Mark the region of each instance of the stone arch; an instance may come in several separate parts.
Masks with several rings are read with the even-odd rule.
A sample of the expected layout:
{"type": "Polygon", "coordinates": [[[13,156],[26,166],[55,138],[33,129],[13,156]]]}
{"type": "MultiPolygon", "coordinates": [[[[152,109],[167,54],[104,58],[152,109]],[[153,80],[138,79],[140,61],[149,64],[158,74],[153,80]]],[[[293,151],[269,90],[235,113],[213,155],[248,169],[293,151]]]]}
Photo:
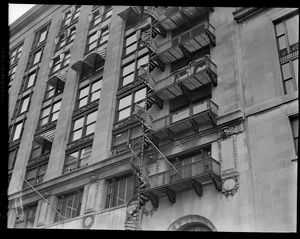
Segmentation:
{"type": "Polygon", "coordinates": [[[217,231],[216,227],[215,227],[211,221],[204,217],[199,215],[194,214],[190,214],[190,215],[183,216],[174,221],[167,229],[167,231],[184,231],[189,230],[193,228],[202,228],[204,232],[205,231],[217,231]]]}

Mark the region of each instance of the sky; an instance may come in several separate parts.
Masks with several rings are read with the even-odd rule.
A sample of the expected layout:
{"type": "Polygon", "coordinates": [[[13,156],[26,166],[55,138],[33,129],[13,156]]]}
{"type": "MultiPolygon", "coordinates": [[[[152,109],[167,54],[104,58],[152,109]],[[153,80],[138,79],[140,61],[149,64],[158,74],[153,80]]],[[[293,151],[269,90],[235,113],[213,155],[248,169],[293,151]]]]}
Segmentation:
{"type": "Polygon", "coordinates": [[[35,5],[33,4],[9,4],[9,12],[8,14],[9,18],[9,22],[8,20],[9,25],[12,23],[27,11],[32,7],[35,5]]]}

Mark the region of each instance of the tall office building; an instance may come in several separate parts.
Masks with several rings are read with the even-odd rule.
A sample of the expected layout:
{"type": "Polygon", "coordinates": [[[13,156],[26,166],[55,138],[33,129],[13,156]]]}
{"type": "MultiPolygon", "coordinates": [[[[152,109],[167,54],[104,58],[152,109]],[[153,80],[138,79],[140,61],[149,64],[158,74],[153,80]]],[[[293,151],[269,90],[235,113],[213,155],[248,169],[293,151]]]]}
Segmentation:
{"type": "Polygon", "coordinates": [[[296,232],[298,136],[298,41],[299,9],[285,8],[237,8],[207,7],[63,5],[36,5],[10,26],[9,119],[8,228],[54,228],[134,230],[186,230],[201,231],[296,232]]]}

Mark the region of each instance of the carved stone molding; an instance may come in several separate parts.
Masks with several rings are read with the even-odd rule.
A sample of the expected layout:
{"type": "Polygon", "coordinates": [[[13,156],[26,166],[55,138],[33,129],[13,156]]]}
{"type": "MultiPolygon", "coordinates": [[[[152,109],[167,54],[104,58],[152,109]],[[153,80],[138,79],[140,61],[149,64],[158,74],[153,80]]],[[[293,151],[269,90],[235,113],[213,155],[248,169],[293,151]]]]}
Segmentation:
{"type": "Polygon", "coordinates": [[[91,184],[95,183],[98,179],[98,177],[94,174],[93,173],[90,179],[90,184],[91,184]]]}
{"type": "Polygon", "coordinates": [[[218,140],[221,141],[228,139],[229,137],[236,133],[236,128],[233,126],[229,127],[226,127],[219,131],[218,134],[218,140]]]}
{"type": "Polygon", "coordinates": [[[222,130],[218,132],[218,145],[219,157],[221,176],[221,191],[226,197],[235,195],[239,187],[239,181],[238,183],[239,178],[238,165],[237,143],[236,129],[235,125],[230,127],[227,127],[222,130]],[[229,139],[233,140],[232,141],[233,149],[233,168],[228,168],[230,169],[223,170],[222,165],[222,146],[221,141],[227,140],[229,139]]]}
{"type": "Polygon", "coordinates": [[[232,176],[225,178],[222,179],[222,192],[225,197],[226,195],[226,197],[235,195],[239,187],[239,183],[238,178],[239,178],[239,174],[233,174],[232,176]]]}
{"type": "Polygon", "coordinates": [[[85,229],[90,229],[94,223],[95,217],[95,215],[90,215],[85,217],[84,217],[82,221],[82,228],[85,229]]]}

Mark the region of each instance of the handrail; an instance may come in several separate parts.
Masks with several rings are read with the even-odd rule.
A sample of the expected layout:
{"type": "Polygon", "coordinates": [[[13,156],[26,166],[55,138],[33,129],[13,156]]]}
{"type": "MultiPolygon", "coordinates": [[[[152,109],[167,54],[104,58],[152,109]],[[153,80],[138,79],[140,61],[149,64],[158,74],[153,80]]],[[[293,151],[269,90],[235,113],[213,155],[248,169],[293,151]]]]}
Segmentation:
{"type": "MultiPolygon", "coordinates": [[[[203,174],[208,173],[212,171],[214,171],[212,165],[215,164],[220,167],[220,162],[211,157],[207,157],[206,159],[198,160],[200,161],[193,162],[189,164],[177,167],[178,172],[179,171],[183,171],[186,169],[190,168],[199,164],[204,164],[205,166],[205,162],[208,166],[209,164],[212,166],[209,171],[205,167],[199,172],[197,172],[187,176],[183,175],[182,179],[178,179],[177,181],[183,180],[190,177],[194,177],[203,174]]],[[[172,173],[172,169],[170,169],[168,170],[154,174],[149,176],[149,183],[153,177],[154,178],[155,178],[161,175],[172,173]]],[[[163,183],[160,185],[164,185],[167,183],[163,183]]]]}
{"type": "MultiPolygon", "coordinates": [[[[193,107],[200,105],[204,103],[208,103],[207,110],[211,109],[211,107],[212,106],[208,105],[212,103],[215,107],[219,108],[217,104],[210,99],[206,99],[198,103],[187,107],[175,113],[169,114],[157,119],[153,120],[152,123],[153,126],[157,123],[165,119],[166,121],[169,117],[169,124],[167,124],[168,122],[164,125],[172,125],[172,124],[171,120],[173,116],[183,111],[188,110],[190,111],[193,107]]],[[[186,117],[187,118],[194,116],[189,114],[189,115],[190,116],[186,117]]],[[[195,114],[196,115],[200,113],[195,114]]],[[[173,122],[176,123],[178,122],[173,122]]],[[[155,128],[154,126],[153,128],[155,128]]]]}
{"type": "Polygon", "coordinates": [[[126,207],[126,214],[127,216],[126,221],[128,217],[132,220],[130,221],[133,221],[136,226],[141,230],[143,229],[140,227],[140,226],[130,214],[127,209],[128,208],[130,203],[133,202],[134,199],[138,197],[139,193],[137,193],[127,202],[126,207]]]}
{"type": "MultiPolygon", "coordinates": [[[[176,38],[179,38],[187,33],[192,31],[202,25],[204,25],[204,29],[202,31],[198,32],[192,36],[191,37],[193,37],[198,35],[204,32],[206,31],[204,30],[210,30],[210,26],[214,31],[216,29],[210,24],[208,20],[206,20],[201,23],[203,24],[198,24],[198,25],[184,32],[179,35],[178,35],[175,37],[174,37],[167,41],[157,46],[158,51],[162,46],[167,45],[171,42],[176,38]]],[[[182,42],[179,42],[179,43],[171,47],[174,47],[180,44],[182,44],[182,42]]],[[[187,39],[191,38],[190,37],[188,38],[187,39]]]]}
{"type": "MultiPolygon", "coordinates": [[[[173,77],[177,74],[178,74],[188,69],[201,63],[201,62],[205,62],[206,66],[205,69],[209,68],[207,67],[211,68],[210,64],[211,66],[212,64],[214,68],[217,68],[216,64],[210,59],[209,55],[206,55],[197,59],[185,66],[173,72],[169,75],[166,77],[162,78],[162,79],[155,82],[155,85],[157,85],[162,82],[172,78],[173,77]]],[[[168,87],[173,84],[178,83],[174,81],[173,83],[168,84],[168,85],[161,88],[155,91],[159,91],[165,88],[166,87],[168,87]]],[[[187,79],[191,76],[199,73],[197,72],[195,73],[194,73],[185,78],[183,81],[187,79]]],[[[181,80],[178,81],[181,82],[181,80]]]]}

